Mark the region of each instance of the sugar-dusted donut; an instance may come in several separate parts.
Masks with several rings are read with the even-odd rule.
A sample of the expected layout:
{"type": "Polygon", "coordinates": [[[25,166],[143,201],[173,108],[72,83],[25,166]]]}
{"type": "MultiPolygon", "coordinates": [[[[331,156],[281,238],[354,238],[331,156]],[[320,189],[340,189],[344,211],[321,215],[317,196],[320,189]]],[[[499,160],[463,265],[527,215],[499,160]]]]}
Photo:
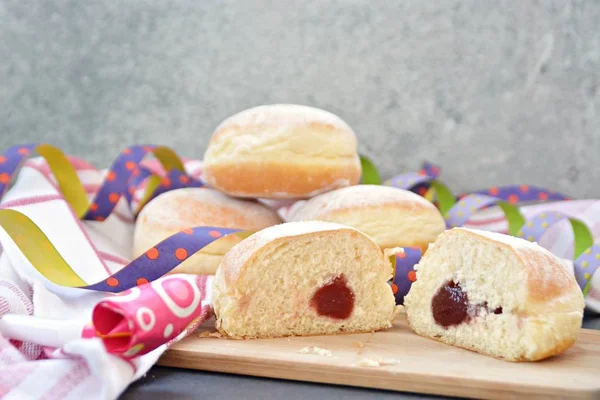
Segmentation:
{"type": "Polygon", "coordinates": [[[256,233],[235,246],[225,255],[216,275],[213,289],[214,303],[218,329],[224,335],[235,338],[260,338],[290,336],[332,334],[340,332],[368,332],[390,327],[395,309],[395,302],[391,287],[387,282],[391,275],[391,265],[381,249],[367,236],[355,229],[332,223],[311,221],[287,223],[268,228],[256,233]]]}
{"type": "Polygon", "coordinates": [[[562,353],[575,343],[582,323],[584,304],[583,294],[574,277],[563,261],[535,243],[501,234],[457,228],[442,233],[429,249],[416,267],[417,279],[404,299],[404,304],[409,324],[417,334],[495,357],[511,361],[535,361],[562,353]]]}
{"type": "Polygon", "coordinates": [[[228,118],[217,127],[213,134],[204,157],[203,179],[211,186],[235,197],[268,198],[276,199],[307,198],[326,191],[358,183],[361,175],[361,167],[357,150],[357,139],[353,130],[337,116],[324,110],[300,105],[278,104],[260,106],[243,111],[228,118]]]}
{"type": "MultiPolygon", "coordinates": [[[[274,211],[253,201],[241,200],[232,198],[215,190],[206,188],[185,188],[169,191],[158,196],[149,202],[141,211],[136,222],[134,237],[134,257],[139,256],[164,239],[182,230],[199,226],[210,226],[255,231],[280,223],[280,219],[274,211]]],[[[234,245],[243,239],[239,236],[233,234],[224,237],[212,243],[196,254],[191,256],[172,271],[172,273],[207,274],[214,274],[224,254],[234,245]]]]}
{"type": "Polygon", "coordinates": [[[357,185],[334,190],[314,197],[300,206],[288,216],[288,221],[316,220],[329,221],[351,226],[367,234],[382,248],[405,247],[417,247],[425,251],[428,245],[436,239],[438,235],[446,229],[445,221],[437,208],[430,202],[417,194],[401,189],[387,186],[371,185],[357,185]]]}

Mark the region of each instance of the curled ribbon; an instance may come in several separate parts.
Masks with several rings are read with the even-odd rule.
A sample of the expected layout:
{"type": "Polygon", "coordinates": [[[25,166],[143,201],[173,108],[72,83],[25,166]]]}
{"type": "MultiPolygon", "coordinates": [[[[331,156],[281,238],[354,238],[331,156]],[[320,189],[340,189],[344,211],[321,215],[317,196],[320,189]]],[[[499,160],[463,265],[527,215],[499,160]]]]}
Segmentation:
{"type": "Polygon", "coordinates": [[[78,218],[85,220],[92,220],[103,221],[112,213],[118,202],[123,196],[131,206],[133,193],[138,184],[144,180],[148,181],[142,200],[133,214],[136,215],[149,200],[166,191],[184,187],[199,187],[204,186],[201,182],[186,174],[183,164],[177,155],[170,148],[162,146],[131,146],[123,150],[116,158],[107,172],[105,179],[90,204],[83,185],[79,179],[76,171],[62,151],[50,144],[28,144],[14,146],[5,151],[0,157],[0,199],[7,190],[11,181],[25,160],[36,152],[45,159],[58,184],[59,188],[65,199],[71,206],[78,218]],[[159,177],[140,165],[143,159],[149,154],[153,154],[167,172],[167,177],[159,177]]]}
{"type": "MultiPolygon", "coordinates": [[[[0,158],[0,197],[4,194],[23,162],[35,152],[41,155],[47,162],[65,199],[80,219],[102,221],[113,212],[118,201],[124,197],[131,206],[133,190],[146,180],[147,184],[145,192],[135,214],[151,199],[166,191],[186,187],[202,187],[201,182],[187,175],[180,159],[170,148],[158,146],[130,146],[120,153],[108,170],[104,181],[90,203],[74,168],[65,155],[56,147],[47,144],[11,146],[0,158]],[[149,154],[154,154],[167,173],[165,177],[156,176],[139,164],[149,154]]],[[[99,282],[87,283],[69,266],[39,227],[26,215],[11,209],[0,209],[0,225],[7,233],[38,272],[48,280],[61,286],[117,293],[159,278],[172,270],[192,255],[219,238],[228,234],[249,235],[239,230],[214,227],[198,227],[180,232],[164,240],[117,272],[99,282]]]]}

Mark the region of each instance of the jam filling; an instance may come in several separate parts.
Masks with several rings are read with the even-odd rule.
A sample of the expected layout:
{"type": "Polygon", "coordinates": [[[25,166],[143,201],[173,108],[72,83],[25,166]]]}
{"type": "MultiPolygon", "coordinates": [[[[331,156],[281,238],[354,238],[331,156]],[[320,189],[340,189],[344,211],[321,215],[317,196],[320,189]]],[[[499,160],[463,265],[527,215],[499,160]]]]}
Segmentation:
{"type": "Polygon", "coordinates": [[[502,307],[498,307],[492,310],[489,307],[487,302],[471,306],[468,296],[462,289],[460,285],[453,281],[447,281],[440,288],[434,296],[431,304],[433,316],[436,323],[445,328],[469,322],[473,316],[478,316],[484,313],[492,313],[498,315],[503,313],[502,307]]]}
{"type": "Polygon", "coordinates": [[[329,317],[335,319],[345,319],[350,316],[354,308],[354,303],[355,299],[354,294],[347,284],[347,281],[344,275],[340,275],[330,282],[317,290],[313,296],[311,302],[311,306],[314,307],[319,315],[329,317]]]}
{"type": "Polygon", "coordinates": [[[468,295],[462,291],[461,286],[453,281],[447,281],[438,291],[434,296],[432,300],[432,311],[434,319],[436,323],[446,328],[454,325],[458,325],[469,319],[469,302],[468,295]]]}

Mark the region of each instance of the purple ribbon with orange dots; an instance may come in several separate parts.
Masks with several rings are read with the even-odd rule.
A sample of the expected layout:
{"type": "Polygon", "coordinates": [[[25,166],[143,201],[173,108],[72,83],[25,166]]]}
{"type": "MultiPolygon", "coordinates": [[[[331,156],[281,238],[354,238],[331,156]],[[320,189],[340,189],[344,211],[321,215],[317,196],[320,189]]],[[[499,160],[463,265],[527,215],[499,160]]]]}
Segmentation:
{"type": "MultiPolygon", "coordinates": [[[[133,193],[138,186],[152,175],[150,171],[140,165],[141,161],[158,146],[130,146],[119,155],[108,170],[106,177],[90,206],[88,211],[82,219],[87,220],[104,220],[112,213],[119,199],[123,196],[131,205],[133,193]]],[[[170,190],[188,187],[202,187],[203,183],[187,175],[183,170],[172,168],[167,171],[166,177],[161,178],[156,188],[146,202],[159,195],[170,190]]]]}
{"type": "Polygon", "coordinates": [[[84,287],[85,289],[117,293],[121,292],[127,289],[153,281],[165,275],[191,256],[209,244],[223,236],[239,231],[240,230],[211,227],[198,227],[196,228],[188,229],[171,236],[153,247],[119,271],[103,281],[84,287]]]}
{"type": "Polygon", "coordinates": [[[395,254],[395,269],[394,276],[391,283],[392,290],[396,300],[396,304],[402,305],[404,298],[408,293],[413,282],[416,282],[416,272],[414,269],[415,265],[419,262],[422,254],[420,248],[415,248],[405,247],[403,250],[395,254]]]}
{"type": "MultiPolygon", "coordinates": [[[[84,220],[90,220],[103,221],[112,213],[118,201],[123,197],[131,204],[133,193],[140,183],[152,176],[151,172],[140,164],[147,155],[154,152],[168,153],[166,158],[171,159],[175,158],[180,163],[176,155],[167,148],[161,146],[135,145],[127,148],[120,153],[107,172],[104,180],[94,198],[87,208],[86,212],[79,217],[84,220]]],[[[0,199],[6,191],[15,174],[23,162],[36,150],[45,157],[50,167],[57,166],[61,168],[60,159],[65,157],[60,151],[52,146],[35,144],[12,146],[0,156],[0,199]]],[[[187,187],[202,187],[203,183],[185,173],[182,166],[178,168],[169,168],[166,177],[161,178],[153,192],[146,202],[164,192],[175,189],[187,187]]],[[[59,184],[68,202],[72,205],[74,200],[82,200],[81,198],[75,199],[73,194],[64,186],[73,185],[80,182],[73,182],[73,176],[67,176],[62,181],[58,178],[59,184]]],[[[59,175],[55,169],[55,175],[59,175]]]]}
{"type": "MultiPolygon", "coordinates": [[[[469,194],[462,194],[456,197],[458,201],[469,195],[477,195],[493,197],[499,201],[505,201],[512,204],[521,204],[531,202],[561,201],[570,199],[570,198],[554,191],[545,189],[530,185],[510,185],[506,186],[496,186],[483,190],[475,191],[469,194]]],[[[429,162],[424,162],[419,172],[411,172],[398,175],[386,181],[386,185],[397,187],[402,189],[414,191],[421,195],[425,195],[429,185],[440,176],[441,168],[429,162]]],[[[483,208],[478,206],[473,212],[483,208]]]]}

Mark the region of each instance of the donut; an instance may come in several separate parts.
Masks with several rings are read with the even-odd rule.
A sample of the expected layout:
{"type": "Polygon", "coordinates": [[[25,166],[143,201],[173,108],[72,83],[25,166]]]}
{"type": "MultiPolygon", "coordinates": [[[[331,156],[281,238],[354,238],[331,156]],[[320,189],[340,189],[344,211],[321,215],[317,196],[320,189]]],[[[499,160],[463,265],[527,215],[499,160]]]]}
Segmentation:
{"type": "MultiPolygon", "coordinates": [[[[153,199],[142,209],[137,218],[134,234],[134,256],[138,257],[155,245],[170,236],[185,229],[201,226],[211,226],[223,228],[235,228],[248,231],[257,231],[282,222],[275,211],[253,201],[234,199],[213,189],[203,188],[183,188],[166,192],[153,199]]],[[[235,244],[241,242],[242,237],[234,234],[224,237],[212,243],[177,266],[171,273],[206,274],[214,274],[224,254],[235,244]]]]}
{"type": "Polygon", "coordinates": [[[226,337],[241,339],[333,334],[341,332],[370,332],[390,327],[395,309],[395,302],[391,287],[387,282],[391,276],[391,264],[382,251],[369,237],[355,229],[330,222],[307,221],[286,223],[267,228],[251,236],[233,247],[224,257],[215,277],[213,288],[213,294],[217,328],[226,337]]]}
{"type": "Polygon", "coordinates": [[[338,189],[314,197],[298,207],[288,217],[289,221],[317,220],[334,222],[353,227],[367,234],[382,248],[405,247],[418,247],[424,252],[430,243],[434,241],[446,228],[445,222],[439,211],[431,202],[412,192],[394,187],[374,185],[357,185],[338,189]]]}
{"type": "Polygon", "coordinates": [[[357,139],[353,130],[336,115],[323,110],[306,106],[286,104],[276,104],[255,107],[231,116],[220,124],[213,133],[204,156],[203,180],[210,186],[235,197],[277,199],[308,198],[320,193],[358,183],[361,176],[361,166],[357,150],[357,139]]]}
{"type": "Polygon", "coordinates": [[[563,261],[537,244],[507,235],[460,228],[454,228],[441,234],[428,250],[415,268],[417,277],[404,301],[405,310],[410,327],[419,335],[508,361],[532,361],[541,360],[564,352],[575,343],[582,323],[584,304],[583,294],[574,277],[563,261]]]}

